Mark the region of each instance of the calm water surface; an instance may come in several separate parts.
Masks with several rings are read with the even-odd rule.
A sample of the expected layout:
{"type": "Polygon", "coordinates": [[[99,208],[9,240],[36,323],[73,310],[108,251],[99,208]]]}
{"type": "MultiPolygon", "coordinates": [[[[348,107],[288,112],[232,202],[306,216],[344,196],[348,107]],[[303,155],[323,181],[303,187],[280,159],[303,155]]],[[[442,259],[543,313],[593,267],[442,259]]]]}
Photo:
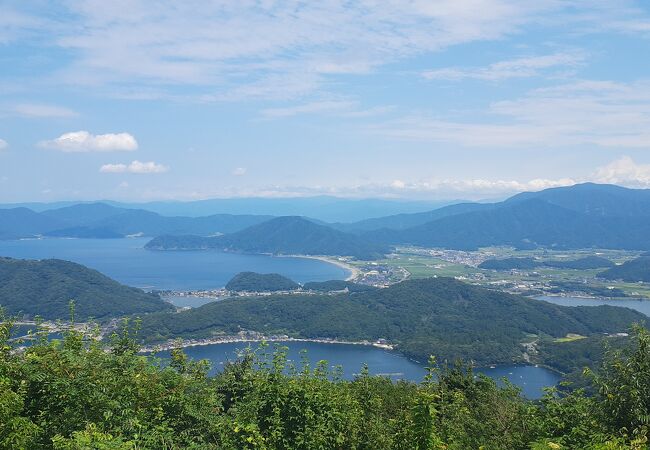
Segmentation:
{"type": "MultiPolygon", "coordinates": [[[[335,265],[314,259],[226,253],[215,251],[160,252],[144,250],[147,238],[127,239],[53,239],[10,241],[0,241],[0,256],[33,259],[57,258],[73,261],[95,269],[125,284],[148,289],[194,290],[219,288],[224,286],[231,277],[242,271],[252,271],[264,273],[279,273],[298,282],[317,281],[346,278],[349,274],[347,270],[335,265]]],[[[324,359],[334,366],[342,365],[344,378],[350,379],[359,372],[364,362],[368,365],[370,373],[389,376],[394,379],[421,381],[426,373],[424,366],[414,362],[396,353],[368,346],[301,342],[287,342],[289,359],[299,364],[301,350],[305,349],[312,364],[324,359]]],[[[504,366],[478,371],[497,379],[505,377],[522,389],[523,394],[530,398],[536,398],[541,395],[543,387],[555,385],[559,380],[558,375],[543,368],[528,366],[504,366]]],[[[210,360],[214,371],[220,370],[224,362],[237,358],[236,350],[244,348],[246,344],[234,343],[192,347],[185,349],[192,358],[210,360]]],[[[188,303],[180,306],[197,306],[211,299],[177,298],[174,303],[188,303]]],[[[563,304],[571,303],[567,298],[553,297],[545,300],[563,304]]],[[[589,299],[578,299],[587,304],[599,304],[589,299]]]]}
{"type": "Polygon", "coordinates": [[[562,296],[536,296],[535,299],[542,300],[552,303],[564,306],[592,306],[605,305],[625,307],[636,310],[650,317],[650,300],[641,300],[627,299],[615,300],[607,299],[589,298],[562,296]]]}
{"type": "Polygon", "coordinates": [[[345,279],[350,273],[344,268],[315,259],[227,253],[216,251],[184,251],[172,252],[150,251],[143,248],[149,239],[145,238],[123,239],[42,239],[11,241],[0,241],[0,256],[31,259],[57,258],[76,262],[95,269],[120,282],[132,286],[148,289],[190,290],[213,289],[222,287],[236,274],[243,271],[251,271],[263,273],[279,273],[301,283],[309,281],[324,281],[334,279],[345,279]]]}
{"type": "MultiPolygon", "coordinates": [[[[417,382],[422,381],[426,373],[425,367],[397,353],[369,346],[345,344],[333,344],[309,342],[284,342],[278,344],[288,347],[288,359],[300,367],[301,357],[301,350],[306,350],[308,359],[313,367],[319,360],[327,360],[329,367],[342,366],[344,378],[351,379],[359,373],[364,363],[368,365],[370,374],[388,376],[395,380],[402,379],[417,382]]],[[[539,398],[543,393],[542,389],[556,384],[560,379],[559,375],[544,368],[531,366],[501,366],[494,368],[476,369],[476,371],[498,380],[504,377],[521,388],[524,395],[529,398],[539,398]]],[[[220,372],[225,362],[235,360],[239,352],[250,344],[244,343],[226,343],[185,348],[186,354],[195,359],[208,359],[212,364],[212,373],[220,372]]],[[[257,348],[257,343],[251,343],[252,348],[257,348]]],[[[273,342],[268,351],[272,351],[273,342]]],[[[164,352],[160,356],[167,356],[164,352]]]]}

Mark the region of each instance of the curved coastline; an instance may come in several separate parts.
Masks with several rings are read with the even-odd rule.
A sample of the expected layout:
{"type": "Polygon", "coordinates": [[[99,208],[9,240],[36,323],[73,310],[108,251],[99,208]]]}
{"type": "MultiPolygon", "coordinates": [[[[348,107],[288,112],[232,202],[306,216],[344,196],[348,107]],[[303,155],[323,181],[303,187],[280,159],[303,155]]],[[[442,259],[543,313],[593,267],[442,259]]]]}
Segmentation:
{"type": "Polygon", "coordinates": [[[301,258],[318,260],[324,262],[334,265],[346,270],[350,273],[348,277],[344,281],[353,281],[358,278],[361,273],[360,269],[348,263],[339,260],[334,257],[325,256],[303,255],[298,254],[296,255],[272,255],[278,257],[284,257],[301,258]]]}

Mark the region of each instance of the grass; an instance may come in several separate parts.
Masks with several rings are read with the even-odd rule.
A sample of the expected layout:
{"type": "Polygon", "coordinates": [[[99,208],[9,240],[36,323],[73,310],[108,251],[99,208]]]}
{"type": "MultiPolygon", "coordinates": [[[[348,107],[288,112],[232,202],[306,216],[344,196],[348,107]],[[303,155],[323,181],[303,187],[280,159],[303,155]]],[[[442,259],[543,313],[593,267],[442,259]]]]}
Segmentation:
{"type": "Polygon", "coordinates": [[[577,334],[570,333],[565,336],[565,337],[561,338],[557,338],[553,341],[557,343],[562,343],[571,342],[583,339],[587,337],[577,334]]]}

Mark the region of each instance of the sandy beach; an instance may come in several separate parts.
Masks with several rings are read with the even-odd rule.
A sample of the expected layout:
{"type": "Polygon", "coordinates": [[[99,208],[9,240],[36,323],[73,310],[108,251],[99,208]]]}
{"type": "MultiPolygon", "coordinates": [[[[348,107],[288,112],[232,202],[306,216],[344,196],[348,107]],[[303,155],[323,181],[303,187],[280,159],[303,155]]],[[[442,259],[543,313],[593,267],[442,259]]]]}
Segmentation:
{"type": "Polygon", "coordinates": [[[359,269],[352,265],[345,262],[339,260],[334,257],[324,256],[302,255],[274,255],[281,257],[290,257],[303,258],[314,259],[329,263],[340,267],[350,272],[350,275],[344,281],[353,281],[358,278],[361,273],[359,269]]]}

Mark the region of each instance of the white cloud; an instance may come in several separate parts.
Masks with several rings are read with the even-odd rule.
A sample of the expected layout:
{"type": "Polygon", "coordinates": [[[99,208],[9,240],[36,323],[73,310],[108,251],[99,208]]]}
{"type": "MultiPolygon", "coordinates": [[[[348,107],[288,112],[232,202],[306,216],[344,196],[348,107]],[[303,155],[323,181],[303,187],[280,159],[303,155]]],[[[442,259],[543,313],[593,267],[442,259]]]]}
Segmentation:
{"type": "MultiPolygon", "coordinates": [[[[148,0],[79,0],[72,2],[50,2],[47,7],[35,7],[29,2],[14,2],[14,6],[0,6],[0,43],[12,42],[24,37],[62,48],[70,58],[60,62],[50,81],[55,83],[86,84],[108,87],[107,92],[115,95],[213,100],[236,100],[246,97],[281,99],[296,98],[323,88],[331,76],[368,74],[385,64],[471,42],[502,39],[541,25],[553,30],[566,29],[575,35],[606,31],[648,36],[650,25],[647,9],[632,6],[630,1],[597,0],[586,2],[555,0],[522,1],[518,0],[362,0],[286,1],[260,0],[246,1],[214,0],[210,2],[158,0],[153,8],[148,0]],[[180,95],[175,86],[192,85],[196,94],[180,95]]],[[[487,72],[521,75],[527,71],[541,69],[536,64],[552,64],[543,57],[533,57],[514,66],[493,67],[487,72]]],[[[445,76],[459,76],[458,72],[447,72],[445,76]]]]}
{"type": "Polygon", "coordinates": [[[592,177],[594,181],[602,183],[617,184],[632,187],[650,187],[650,164],[637,164],[633,159],[628,156],[623,157],[597,169],[592,177]]]}
{"type": "Polygon", "coordinates": [[[64,107],[40,104],[19,104],[11,108],[11,112],[16,115],[29,118],[64,118],[75,117],[79,114],[72,110],[64,107]]]}
{"type": "Polygon", "coordinates": [[[122,173],[145,174],[154,174],[167,172],[169,169],[168,167],[154,162],[141,162],[136,160],[128,164],[119,163],[115,164],[105,164],[100,167],[100,172],[105,173],[122,173]]]}
{"type": "Polygon", "coordinates": [[[422,0],[362,0],[354,2],[343,0],[279,2],[275,1],[246,1],[176,2],[172,0],[160,0],[153,9],[147,0],[81,0],[65,3],[58,15],[65,18],[65,25],[46,22],[43,28],[52,38],[53,44],[70,51],[74,59],[59,73],[66,82],[118,86],[127,90],[132,86],[153,84],[170,93],[170,86],[188,84],[205,87],[206,98],[223,99],[250,95],[274,98],[301,94],[319,88],[328,75],[367,74],[385,63],[467,42],[499,39],[522,30],[524,26],[564,6],[556,0],[525,2],[514,0],[438,0],[434,2],[422,0]]]}
{"type": "Polygon", "coordinates": [[[123,151],[133,151],[138,148],[138,144],[135,138],[129,133],[124,133],[93,135],[87,131],[68,132],[55,139],[41,142],[41,147],[59,150],[65,152],[100,152],[123,151]]]}
{"type": "Polygon", "coordinates": [[[279,185],[252,187],[239,187],[227,188],[218,192],[204,192],[196,194],[196,198],[231,197],[264,197],[275,198],[304,197],[320,195],[329,195],[348,198],[384,198],[407,199],[456,199],[479,200],[487,198],[504,197],[523,191],[536,191],[552,187],[569,186],[578,182],[570,178],[548,179],[541,178],[523,181],[515,180],[461,179],[437,179],[413,181],[394,180],[390,182],[379,182],[354,184],[334,186],[314,185],[309,186],[299,185],[279,185]]]}
{"type": "Polygon", "coordinates": [[[0,152],[8,147],[8,143],[5,140],[1,139],[0,140],[0,152]]]}
{"type": "Polygon", "coordinates": [[[489,81],[500,81],[512,78],[518,78],[533,77],[545,73],[547,69],[568,68],[574,68],[581,64],[585,58],[584,54],[576,52],[574,53],[558,53],[541,56],[526,57],[493,63],[486,67],[470,68],[461,68],[453,67],[422,72],[422,76],[427,79],[438,79],[455,81],[459,81],[465,79],[475,79],[489,81]]]}
{"type": "Polygon", "coordinates": [[[455,180],[451,179],[433,180],[425,180],[413,182],[407,182],[400,180],[395,180],[387,184],[372,184],[356,186],[353,190],[358,195],[368,195],[412,197],[434,196],[440,198],[456,198],[460,196],[464,198],[484,198],[488,196],[505,195],[525,191],[536,191],[548,188],[573,185],[577,182],[572,178],[550,179],[543,179],[539,178],[525,181],[511,180],[467,179],[455,180]]]}
{"type": "Polygon", "coordinates": [[[242,176],[246,174],[247,173],[247,169],[243,167],[239,167],[234,169],[233,168],[232,175],[237,176],[242,176]]]}
{"type": "Polygon", "coordinates": [[[478,122],[466,121],[450,121],[443,118],[423,115],[412,115],[390,122],[374,125],[370,131],[400,139],[427,141],[448,142],[469,147],[489,147],[494,148],[531,146],[568,147],[582,145],[623,148],[650,148],[650,81],[644,80],[627,84],[604,81],[581,81],[548,88],[537,89],[516,100],[494,102],[484,113],[485,121],[478,122]]]}

